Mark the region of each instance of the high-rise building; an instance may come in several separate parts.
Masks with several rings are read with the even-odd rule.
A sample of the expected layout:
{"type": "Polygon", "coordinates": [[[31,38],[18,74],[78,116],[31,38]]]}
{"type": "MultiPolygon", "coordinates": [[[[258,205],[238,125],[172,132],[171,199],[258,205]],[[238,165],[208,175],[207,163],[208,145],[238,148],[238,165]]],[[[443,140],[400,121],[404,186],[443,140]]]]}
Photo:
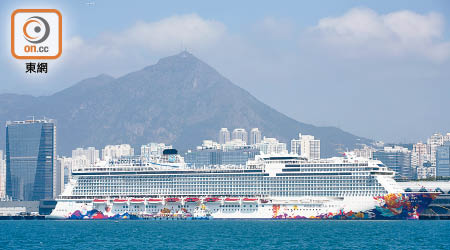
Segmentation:
{"type": "Polygon", "coordinates": [[[56,196],[56,188],[55,184],[57,176],[56,175],[56,123],[52,120],[47,119],[37,120],[33,120],[6,122],[6,191],[7,195],[13,199],[22,200],[32,200],[51,199],[56,196]]]}
{"type": "Polygon", "coordinates": [[[436,148],[439,146],[443,145],[444,139],[443,135],[439,133],[435,133],[427,140],[428,148],[428,152],[430,156],[430,161],[432,165],[432,166],[436,166],[436,148]]]}
{"type": "Polygon", "coordinates": [[[415,144],[414,143],[413,148],[411,154],[411,163],[412,167],[422,167],[425,162],[430,161],[430,157],[428,153],[427,146],[427,145],[421,142],[419,142],[415,144]]]}
{"type": "MultiPolygon", "coordinates": [[[[300,155],[301,151],[301,140],[299,139],[292,139],[291,142],[291,154],[300,155]]],[[[300,133],[299,136],[301,135],[300,133]]]]}
{"type": "Polygon", "coordinates": [[[5,198],[6,194],[6,162],[4,159],[2,150],[0,150],[0,199],[1,199],[5,198]]]}
{"type": "Polygon", "coordinates": [[[237,139],[241,140],[246,143],[248,142],[248,134],[246,130],[242,128],[237,128],[233,130],[232,135],[232,140],[236,140],[237,139]]]}
{"type": "Polygon", "coordinates": [[[220,149],[224,146],[228,144],[230,144],[230,142],[228,142],[225,144],[220,144],[212,140],[203,140],[201,146],[197,146],[198,151],[199,150],[206,149],[220,149]]]}
{"type": "Polygon", "coordinates": [[[209,148],[203,149],[199,149],[192,151],[188,151],[185,155],[185,162],[190,165],[194,167],[200,167],[212,165],[245,165],[249,159],[253,159],[259,154],[259,150],[252,148],[248,147],[238,149],[230,150],[215,149],[209,148]]]}
{"type": "Polygon", "coordinates": [[[230,141],[230,133],[227,128],[221,128],[219,132],[219,144],[224,144],[230,141]]]}
{"type": "Polygon", "coordinates": [[[383,141],[376,141],[372,143],[373,146],[377,148],[383,148],[385,144],[385,142],[383,141]]]}
{"type": "Polygon", "coordinates": [[[88,159],[83,155],[77,157],[71,158],[71,169],[78,170],[86,168],[90,166],[91,165],[88,159]]]}
{"type": "Polygon", "coordinates": [[[303,135],[299,132],[299,137],[300,138],[291,140],[291,153],[300,155],[301,156],[311,160],[318,159],[320,159],[320,140],[316,139],[314,139],[314,136],[310,135],[303,135]]]}
{"type": "Polygon", "coordinates": [[[64,190],[65,181],[64,162],[61,158],[57,157],[56,164],[56,176],[54,185],[55,187],[55,196],[57,196],[61,194],[64,190]]]}
{"type": "MultiPolygon", "coordinates": [[[[61,192],[65,191],[64,190],[64,185],[68,183],[71,177],[72,173],[72,169],[75,168],[75,170],[78,166],[79,169],[79,166],[74,165],[74,162],[77,163],[77,161],[70,157],[58,157],[57,159],[59,164],[61,165],[63,172],[63,177],[64,179],[63,184],[64,184],[62,189],[61,192]]],[[[88,166],[87,164],[83,166],[88,166]]]]}
{"type": "Polygon", "coordinates": [[[72,158],[80,158],[85,157],[88,163],[89,164],[94,164],[98,162],[100,157],[99,156],[99,150],[95,149],[95,147],[89,147],[85,149],[81,148],[78,148],[74,150],[72,150],[72,158]]]}
{"type": "MultiPolygon", "coordinates": [[[[78,148],[74,150],[72,150],[72,158],[70,158],[70,165],[71,165],[70,169],[82,169],[90,166],[95,164],[100,161],[99,156],[99,150],[95,149],[95,147],[89,147],[85,149],[83,148],[78,148]]],[[[65,160],[65,162],[69,161],[65,160]]]]}
{"type": "Polygon", "coordinates": [[[64,191],[64,187],[69,181],[72,176],[72,168],[73,168],[72,164],[80,164],[82,165],[75,165],[74,169],[91,166],[88,164],[88,160],[87,160],[85,155],[78,155],[75,159],[70,157],[58,157],[56,160],[56,168],[58,169],[58,173],[57,175],[58,177],[56,183],[58,194],[60,194],[64,191]]]}
{"type": "Polygon", "coordinates": [[[247,144],[243,141],[240,139],[234,139],[222,145],[220,145],[220,149],[224,150],[225,151],[235,150],[237,149],[248,148],[247,144]]]}
{"type": "Polygon", "coordinates": [[[155,156],[162,156],[165,149],[172,149],[172,145],[166,145],[163,143],[149,143],[145,145],[142,145],[141,148],[141,156],[142,156],[148,159],[155,156]]]}
{"type": "Polygon", "coordinates": [[[436,176],[443,177],[450,177],[450,141],[446,141],[442,146],[438,146],[436,149],[436,176]]]}
{"type": "Polygon", "coordinates": [[[450,132],[447,132],[449,133],[445,133],[447,134],[443,136],[443,142],[450,142],[450,132]]]}
{"type": "Polygon", "coordinates": [[[436,167],[432,167],[432,166],[429,167],[423,166],[416,168],[417,175],[417,179],[420,180],[431,178],[437,177],[436,176],[436,167]]]}
{"type": "Polygon", "coordinates": [[[264,137],[264,139],[259,143],[253,145],[256,149],[260,150],[261,154],[287,154],[288,152],[286,148],[287,148],[285,143],[283,143],[279,142],[276,138],[270,138],[264,137]]]}
{"type": "Polygon", "coordinates": [[[365,145],[364,144],[362,148],[353,149],[355,150],[351,151],[352,155],[356,157],[370,159],[374,158],[373,157],[373,152],[377,151],[376,150],[375,148],[365,145]]]}
{"type": "Polygon", "coordinates": [[[119,145],[108,145],[103,149],[102,150],[102,160],[107,161],[111,160],[118,159],[123,156],[133,156],[134,154],[134,148],[133,148],[128,144],[123,144],[119,145]]]}
{"type": "Polygon", "coordinates": [[[373,153],[373,159],[378,160],[382,162],[388,167],[396,172],[395,179],[405,179],[409,180],[413,179],[414,175],[415,175],[412,167],[411,166],[411,152],[406,148],[398,146],[394,146],[392,147],[386,147],[385,146],[383,150],[379,150],[373,153]]]}
{"type": "Polygon", "coordinates": [[[241,149],[250,148],[246,143],[239,139],[235,139],[229,141],[224,144],[220,144],[214,141],[210,140],[203,140],[202,145],[196,147],[197,150],[214,149],[225,151],[229,151],[241,149]]]}
{"type": "Polygon", "coordinates": [[[250,145],[252,145],[257,144],[261,142],[262,135],[260,130],[257,128],[252,128],[250,132],[250,145]]]}

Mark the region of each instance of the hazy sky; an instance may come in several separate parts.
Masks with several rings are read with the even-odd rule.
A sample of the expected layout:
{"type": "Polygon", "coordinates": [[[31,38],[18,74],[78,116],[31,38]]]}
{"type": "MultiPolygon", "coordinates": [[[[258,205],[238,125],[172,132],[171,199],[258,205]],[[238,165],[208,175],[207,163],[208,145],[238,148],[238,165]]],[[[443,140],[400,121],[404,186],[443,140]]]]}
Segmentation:
{"type": "Polygon", "coordinates": [[[204,1],[131,1],[42,1],[29,1],[1,1],[0,8],[3,34],[0,40],[0,93],[19,93],[36,95],[49,95],[86,78],[104,73],[117,77],[155,63],[159,58],[175,54],[185,48],[215,68],[226,77],[272,107],[300,121],[322,126],[336,126],[354,134],[390,142],[410,142],[424,139],[434,132],[446,132],[450,130],[450,1],[319,1],[204,1]],[[49,62],[49,73],[45,75],[24,75],[25,61],[13,59],[10,53],[10,14],[16,8],[57,8],[63,14],[63,53],[60,59],[49,62]]]}

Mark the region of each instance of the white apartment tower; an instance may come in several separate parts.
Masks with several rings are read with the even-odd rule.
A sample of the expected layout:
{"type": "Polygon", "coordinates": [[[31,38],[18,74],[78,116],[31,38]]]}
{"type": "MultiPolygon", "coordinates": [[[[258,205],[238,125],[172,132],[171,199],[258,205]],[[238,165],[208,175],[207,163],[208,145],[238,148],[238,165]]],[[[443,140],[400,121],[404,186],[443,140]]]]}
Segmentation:
{"type": "Polygon", "coordinates": [[[90,164],[94,164],[98,162],[99,160],[99,150],[96,150],[95,147],[89,147],[85,149],[81,148],[78,148],[74,150],[72,150],[72,158],[77,159],[75,158],[80,158],[85,157],[89,165],[90,164]]]}
{"type": "Polygon", "coordinates": [[[351,151],[352,155],[359,158],[371,159],[373,158],[373,154],[376,150],[375,148],[365,145],[364,144],[362,148],[358,148],[351,151]]]}
{"type": "Polygon", "coordinates": [[[250,145],[252,145],[257,144],[261,142],[262,135],[260,130],[257,128],[252,128],[250,132],[250,145]]]}
{"type": "Polygon", "coordinates": [[[64,190],[65,171],[64,170],[64,161],[63,159],[58,157],[56,163],[56,177],[54,185],[55,187],[56,196],[60,195],[64,190]]]}
{"type": "Polygon", "coordinates": [[[429,149],[427,149],[430,156],[430,161],[433,166],[436,166],[436,151],[437,147],[443,145],[444,140],[444,136],[443,135],[439,133],[435,133],[427,140],[428,148],[429,149]]]}
{"type": "Polygon", "coordinates": [[[264,138],[261,142],[254,144],[254,147],[260,150],[261,154],[287,154],[288,152],[286,148],[286,144],[284,143],[279,142],[276,138],[268,138],[264,137],[264,138]]]}
{"type": "Polygon", "coordinates": [[[4,158],[3,157],[3,152],[4,151],[0,150],[0,199],[5,198],[6,194],[6,162],[4,158]]]}
{"type": "Polygon", "coordinates": [[[230,133],[227,128],[221,128],[219,132],[219,144],[225,144],[230,141],[230,133]]]}
{"type": "Polygon", "coordinates": [[[142,145],[141,148],[141,156],[145,157],[145,158],[149,159],[155,156],[162,156],[165,149],[172,149],[172,145],[166,145],[163,143],[149,143],[145,145],[142,145]]]}
{"type": "Polygon", "coordinates": [[[311,160],[318,159],[320,159],[320,140],[316,139],[314,139],[314,136],[310,135],[303,135],[299,132],[299,137],[300,138],[291,140],[291,153],[300,155],[301,156],[311,160]]]}
{"type": "MultiPolygon", "coordinates": [[[[64,185],[68,183],[72,176],[72,169],[76,169],[81,167],[83,166],[77,166],[77,161],[70,157],[60,157],[56,160],[58,160],[58,164],[60,164],[62,168],[64,177],[64,182],[63,180],[64,185]]],[[[63,185],[62,191],[64,191],[64,187],[63,185]]]]}
{"type": "Polygon", "coordinates": [[[443,136],[443,142],[445,142],[450,141],[450,132],[447,133],[447,134],[443,136]]]}
{"type": "Polygon", "coordinates": [[[103,149],[102,150],[102,159],[105,161],[114,160],[112,159],[117,159],[123,156],[133,156],[134,154],[134,148],[133,148],[128,144],[122,144],[120,145],[108,145],[103,149]]]}
{"type": "Polygon", "coordinates": [[[300,155],[301,151],[301,143],[300,139],[292,139],[291,142],[291,153],[293,154],[300,155]]]}
{"type": "Polygon", "coordinates": [[[418,180],[425,179],[432,177],[436,177],[436,167],[417,167],[416,171],[418,180]]]}
{"type": "Polygon", "coordinates": [[[237,128],[233,130],[232,135],[232,140],[236,140],[237,139],[241,140],[245,143],[249,142],[248,141],[248,134],[246,130],[242,128],[237,128]]]}
{"type": "Polygon", "coordinates": [[[246,148],[248,148],[247,144],[243,141],[239,139],[235,139],[230,141],[225,144],[220,145],[220,147],[219,148],[224,151],[229,151],[241,149],[246,148]]]}
{"type": "Polygon", "coordinates": [[[427,145],[421,142],[419,142],[413,145],[413,149],[411,155],[411,166],[414,167],[422,167],[424,162],[429,161],[430,161],[430,156],[427,149],[427,145]]]}

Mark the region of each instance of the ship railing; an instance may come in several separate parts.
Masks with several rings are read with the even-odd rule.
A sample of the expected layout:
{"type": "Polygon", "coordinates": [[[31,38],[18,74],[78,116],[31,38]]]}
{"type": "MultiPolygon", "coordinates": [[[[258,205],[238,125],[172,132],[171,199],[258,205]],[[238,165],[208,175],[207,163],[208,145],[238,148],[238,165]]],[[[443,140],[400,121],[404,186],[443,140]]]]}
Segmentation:
{"type": "Polygon", "coordinates": [[[203,165],[199,165],[197,166],[194,164],[188,166],[188,168],[194,170],[229,170],[227,169],[234,170],[243,170],[258,169],[262,169],[262,166],[249,165],[243,164],[223,164],[203,165]]]}
{"type": "Polygon", "coordinates": [[[160,167],[149,166],[145,167],[133,167],[135,166],[125,167],[121,166],[121,167],[116,166],[112,167],[105,167],[83,168],[72,169],[72,173],[96,172],[119,172],[123,171],[130,172],[153,171],[201,171],[224,171],[231,170],[229,171],[244,170],[261,170],[264,168],[256,166],[238,165],[211,165],[213,166],[191,167],[186,168],[182,167],[172,167],[170,168],[162,166],[160,167]]]}

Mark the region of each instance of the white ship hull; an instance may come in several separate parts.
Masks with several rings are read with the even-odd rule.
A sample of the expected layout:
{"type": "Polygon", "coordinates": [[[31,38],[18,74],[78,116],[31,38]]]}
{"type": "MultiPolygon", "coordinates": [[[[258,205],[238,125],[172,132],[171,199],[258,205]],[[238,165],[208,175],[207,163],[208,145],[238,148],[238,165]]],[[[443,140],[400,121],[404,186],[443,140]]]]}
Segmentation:
{"type": "Polygon", "coordinates": [[[180,217],[203,217],[208,216],[215,219],[335,219],[339,218],[358,219],[417,219],[419,210],[434,199],[433,194],[425,193],[411,193],[409,194],[392,194],[382,197],[371,197],[363,196],[335,198],[313,197],[306,197],[295,199],[272,198],[267,200],[259,199],[252,201],[245,201],[241,199],[237,201],[228,202],[223,199],[213,202],[205,202],[204,199],[196,202],[184,202],[182,198],[177,202],[167,202],[163,199],[159,202],[131,202],[132,198],[126,201],[114,202],[114,200],[107,200],[99,202],[93,202],[93,200],[59,200],[57,206],[48,218],[53,219],[102,219],[115,218],[124,219],[137,218],[180,217]]]}

